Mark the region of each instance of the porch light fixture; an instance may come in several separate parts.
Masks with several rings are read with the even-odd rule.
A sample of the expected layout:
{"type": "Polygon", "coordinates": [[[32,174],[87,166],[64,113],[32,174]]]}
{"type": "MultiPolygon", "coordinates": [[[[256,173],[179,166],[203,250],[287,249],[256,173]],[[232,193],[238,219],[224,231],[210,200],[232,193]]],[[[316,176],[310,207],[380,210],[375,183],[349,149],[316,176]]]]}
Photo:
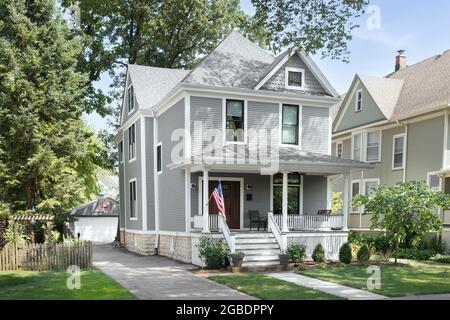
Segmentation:
{"type": "Polygon", "coordinates": [[[195,183],[191,183],[191,190],[194,190],[195,191],[197,186],[196,185],[195,183]]]}
{"type": "Polygon", "coordinates": [[[248,184],[246,186],[246,190],[252,190],[253,189],[252,185],[248,184]]]}

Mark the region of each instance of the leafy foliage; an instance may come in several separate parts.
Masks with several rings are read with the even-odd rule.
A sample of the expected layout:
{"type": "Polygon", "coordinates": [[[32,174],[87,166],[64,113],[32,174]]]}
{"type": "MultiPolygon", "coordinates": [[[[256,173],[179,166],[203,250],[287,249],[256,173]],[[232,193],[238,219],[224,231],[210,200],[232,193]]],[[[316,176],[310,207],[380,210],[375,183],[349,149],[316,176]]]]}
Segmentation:
{"type": "Polygon", "coordinates": [[[3,202],[0,202],[0,219],[3,219],[8,218],[11,214],[10,210],[9,205],[3,202]]]}
{"type": "Polygon", "coordinates": [[[436,254],[433,250],[427,249],[406,248],[400,248],[398,252],[398,258],[402,259],[423,260],[428,260],[436,254]]]}
{"type": "Polygon", "coordinates": [[[357,254],[357,259],[360,264],[366,264],[369,262],[370,258],[370,253],[369,249],[367,245],[362,245],[358,251],[357,254]]]}
{"type": "Polygon", "coordinates": [[[346,264],[350,264],[352,259],[352,250],[349,244],[350,243],[344,243],[341,247],[339,251],[339,261],[346,264]]]}
{"type": "Polygon", "coordinates": [[[306,257],[306,248],[304,245],[294,244],[290,244],[287,249],[288,254],[290,255],[290,259],[296,264],[298,264],[302,262],[306,257]]]}
{"type": "Polygon", "coordinates": [[[364,206],[365,213],[372,213],[371,227],[376,228],[385,229],[389,237],[392,237],[395,260],[397,263],[398,250],[401,243],[404,243],[407,236],[412,237],[412,243],[420,241],[424,234],[428,232],[440,230],[442,224],[440,218],[432,211],[438,207],[448,208],[450,205],[450,197],[444,193],[430,189],[424,181],[409,181],[411,182],[399,183],[389,187],[385,186],[376,187],[371,195],[357,197],[353,203],[354,206],[364,206]]]}
{"type": "Polygon", "coordinates": [[[198,248],[200,257],[204,260],[207,268],[221,268],[224,264],[225,258],[229,252],[228,246],[224,242],[222,239],[213,239],[211,236],[203,235],[200,239],[198,244],[195,246],[198,248]]]}
{"type": "Polygon", "coordinates": [[[342,196],[342,192],[333,192],[332,195],[332,213],[336,214],[342,212],[343,204],[342,196]]]}
{"type": "Polygon", "coordinates": [[[441,255],[439,254],[429,259],[434,262],[441,263],[450,264],[450,255],[441,255]]]}
{"type": "Polygon", "coordinates": [[[322,244],[319,243],[315,248],[313,252],[312,257],[313,261],[320,263],[325,262],[326,257],[324,248],[323,248],[322,244]]]}

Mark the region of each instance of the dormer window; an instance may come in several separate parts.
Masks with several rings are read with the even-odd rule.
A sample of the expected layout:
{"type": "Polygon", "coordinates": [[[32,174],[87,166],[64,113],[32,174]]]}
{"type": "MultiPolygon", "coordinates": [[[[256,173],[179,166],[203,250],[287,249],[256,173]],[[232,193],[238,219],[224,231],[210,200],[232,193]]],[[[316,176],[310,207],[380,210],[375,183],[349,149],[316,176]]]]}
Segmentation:
{"type": "Polygon", "coordinates": [[[127,97],[128,113],[132,112],[134,109],[134,90],[132,85],[128,87],[127,97]]]}
{"type": "Polygon", "coordinates": [[[358,112],[362,110],[362,96],[363,94],[361,89],[356,92],[355,108],[355,112],[358,112]]]}
{"type": "Polygon", "coordinates": [[[288,67],[286,67],[285,76],[286,81],[285,82],[285,87],[288,89],[299,90],[303,90],[304,88],[304,73],[305,75],[304,69],[288,67]]]}

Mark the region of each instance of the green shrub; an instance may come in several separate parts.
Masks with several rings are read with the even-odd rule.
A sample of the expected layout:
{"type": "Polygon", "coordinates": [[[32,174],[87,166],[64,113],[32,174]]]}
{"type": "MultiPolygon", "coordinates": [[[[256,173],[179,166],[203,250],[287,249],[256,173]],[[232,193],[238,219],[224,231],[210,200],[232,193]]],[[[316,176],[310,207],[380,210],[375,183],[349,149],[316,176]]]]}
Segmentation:
{"type": "Polygon", "coordinates": [[[217,240],[205,235],[200,238],[199,242],[196,246],[199,251],[199,255],[205,262],[207,268],[219,268],[224,266],[225,259],[229,252],[228,246],[224,242],[222,239],[217,240]]]}
{"type": "Polygon", "coordinates": [[[325,255],[325,251],[322,245],[323,244],[318,244],[315,248],[313,252],[312,257],[313,261],[320,263],[325,261],[326,257],[325,255]]]}
{"type": "Polygon", "coordinates": [[[339,254],[339,261],[346,264],[350,264],[352,259],[352,250],[349,244],[350,243],[345,243],[340,247],[339,254]]]}
{"type": "Polygon", "coordinates": [[[10,210],[9,205],[3,202],[0,202],[0,219],[7,219],[9,218],[11,214],[10,210]]]}
{"type": "Polygon", "coordinates": [[[303,261],[305,259],[306,255],[306,247],[303,245],[295,244],[291,244],[290,246],[289,244],[287,251],[289,254],[291,259],[296,265],[303,261]]]}
{"type": "Polygon", "coordinates": [[[398,252],[398,258],[403,259],[422,260],[420,261],[428,260],[435,255],[435,251],[428,249],[424,249],[404,248],[400,248],[398,252]]]}
{"type": "Polygon", "coordinates": [[[441,255],[439,254],[429,259],[434,262],[441,263],[450,264],[450,255],[441,255]]]}
{"type": "Polygon", "coordinates": [[[363,245],[359,250],[357,253],[357,259],[360,264],[366,264],[369,262],[370,258],[370,252],[368,247],[366,246],[368,245],[363,245]]]}

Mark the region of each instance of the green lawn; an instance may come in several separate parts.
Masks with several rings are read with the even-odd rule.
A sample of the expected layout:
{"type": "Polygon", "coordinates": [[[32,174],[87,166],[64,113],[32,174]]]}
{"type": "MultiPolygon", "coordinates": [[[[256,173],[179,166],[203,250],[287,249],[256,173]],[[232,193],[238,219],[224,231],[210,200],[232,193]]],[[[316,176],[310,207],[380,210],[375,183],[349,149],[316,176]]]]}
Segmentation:
{"type": "Polygon", "coordinates": [[[209,279],[236,289],[240,291],[264,300],[328,300],[341,299],[339,297],[311,289],[300,286],[268,276],[261,274],[250,273],[246,274],[217,276],[210,276],[209,279]]]}
{"type": "Polygon", "coordinates": [[[414,263],[413,265],[387,266],[381,266],[381,289],[377,290],[367,290],[367,280],[370,274],[366,273],[367,267],[361,266],[352,266],[327,268],[321,269],[317,268],[300,271],[297,273],[307,276],[314,277],[319,279],[373,292],[390,297],[427,294],[450,293],[450,266],[432,264],[414,263]]]}
{"type": "Polygon", "coordinates": [[[46,272],[24,271],[0,271],[0,300],[18,300],[23,299],[46,300],[87,300],[96,299],[100,300],[105,299],[111,300],[120,299],[137,299],[133,295],[108,276],[97,270],[91,271],[81,271],[81,288],[78,290],[71,290],[67,288],[66,282],[69,275],[65,272],[46,272]]]}

